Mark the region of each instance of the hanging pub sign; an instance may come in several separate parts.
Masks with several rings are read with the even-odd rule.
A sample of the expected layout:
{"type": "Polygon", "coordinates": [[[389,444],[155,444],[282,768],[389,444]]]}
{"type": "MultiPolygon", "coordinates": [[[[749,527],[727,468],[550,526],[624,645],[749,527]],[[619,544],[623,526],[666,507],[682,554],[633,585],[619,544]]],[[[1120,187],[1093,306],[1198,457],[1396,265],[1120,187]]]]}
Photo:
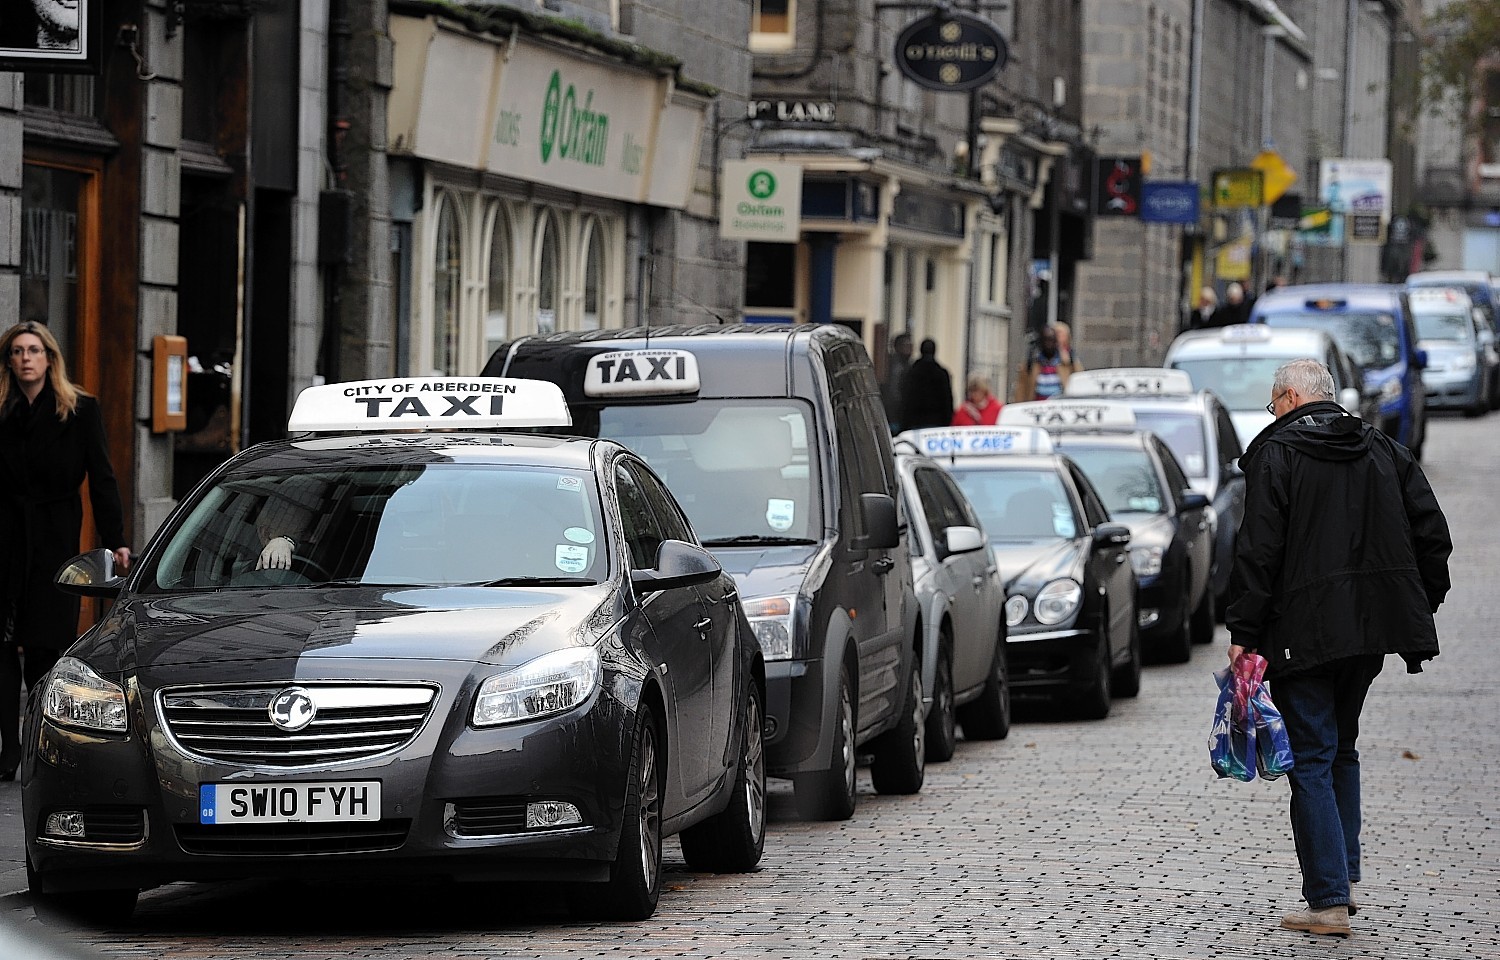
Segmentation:
{"type": "MultiPolygon", "coordinates": [[[[0,14],[0,71],[47,73],[72,73],[97,74],[101,73],[102,27],[104,0],[73,0],[69,2],[45,2],[41,0],[7,0],[0,14]]],[[[123,47],[129,35],[122,32],[121,42],[123,47]]]]}
{"type": "Polygon", "coordinates": [[[968,91],[987,83],[1002,71],[1008,58],[1008,45],[997,27],[985,20],[963,12],[950,10],[936,13],[912,22],[898,36],[894,50],[896,63],[906,78],[926,89],[950,92],[968,91]]]}
{"type": "Polygon", "coordinates": [[[1096,159],[1095,202],[1095,214],[1101,216],[1139,216],[1142,185],[1142,162],[1139,156],[1122,157],[1110,156],[1096,159]]]}

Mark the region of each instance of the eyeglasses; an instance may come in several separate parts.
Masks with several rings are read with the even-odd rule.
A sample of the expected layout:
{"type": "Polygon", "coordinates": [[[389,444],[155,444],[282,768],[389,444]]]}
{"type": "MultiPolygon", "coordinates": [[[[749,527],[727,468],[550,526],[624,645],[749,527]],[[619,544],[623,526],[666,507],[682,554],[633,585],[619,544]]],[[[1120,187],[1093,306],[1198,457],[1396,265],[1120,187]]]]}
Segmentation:
{"type": "Polygon", "coordinates": [[[40,356],[47,352],[46,348],[34,345],[26,346],[12,346],[9,351],[11,357],[32,356],[40,356]]]}
{"type": "Polygon", "coordinates": [[[1289,389],[1273,397],[1272,401],[1267,404],[1265,408],[1268,414],[1275,416],[1274,405],[1282,398],[1292,391],[1289,389]]]}

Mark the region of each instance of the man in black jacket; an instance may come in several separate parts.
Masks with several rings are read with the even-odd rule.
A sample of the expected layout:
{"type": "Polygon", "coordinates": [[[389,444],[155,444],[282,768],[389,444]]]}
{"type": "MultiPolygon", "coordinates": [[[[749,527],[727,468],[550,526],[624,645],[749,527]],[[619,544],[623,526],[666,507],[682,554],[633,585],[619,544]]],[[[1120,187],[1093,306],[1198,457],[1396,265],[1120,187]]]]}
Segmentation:
{"type": "Polygon", "coordinates": [[[920,358],[913,362],[907,371],[902,384],[903,407],[900,428],[910,430],[950,425],[954,410],[952,387],[950,372],[935,360],[936,342],[928,337],[920,343],[920,358]]]}
{"type": "Polygon", "coordinates": [[[1246,473],[1246,506],[1237,541],[1236,560],[1226,623],[1231,635],[1230,661],[1246,650],[1266,657],[1273,696],[1284,720],[1296,764],[1290,774],[1292,829],[1308,907],[1281,918],[1284,928],[1348,936],[1355,907],[1351,884],[1360,880],[1358,724],[1364,698],[1387,653],[1401,654],[1412,673],[1439,652],[1433,614],[1449,589],[1448,559],[1452,546],[1447,523],[1427,479],[1409,451],[1333,403],[1334,387],[1328,368],[1315,360],[1295,360],[1276,370],[1268,410],[1278,418],[1251,442],[1241,461],[1246,473]]]}

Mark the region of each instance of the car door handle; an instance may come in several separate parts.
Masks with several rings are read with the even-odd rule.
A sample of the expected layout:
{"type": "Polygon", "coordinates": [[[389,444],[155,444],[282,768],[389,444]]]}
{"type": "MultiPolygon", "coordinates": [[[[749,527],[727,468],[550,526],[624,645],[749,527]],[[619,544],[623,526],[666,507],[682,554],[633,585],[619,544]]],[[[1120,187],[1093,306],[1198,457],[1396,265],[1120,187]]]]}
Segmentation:
{"type": "Polygon", "coordinates": [[[694,628],[700,633],[700,639],[707,639],[709,635],[712,622],[711,618],[704,618],[694,624],[694,628]]]}
{"type": "Polygon", "coordinates": [[[894,566],[894,560],[889,556],[879,558],[871,564],[871,568],[876,575],[883,575],[889,572],[894,566]]]}

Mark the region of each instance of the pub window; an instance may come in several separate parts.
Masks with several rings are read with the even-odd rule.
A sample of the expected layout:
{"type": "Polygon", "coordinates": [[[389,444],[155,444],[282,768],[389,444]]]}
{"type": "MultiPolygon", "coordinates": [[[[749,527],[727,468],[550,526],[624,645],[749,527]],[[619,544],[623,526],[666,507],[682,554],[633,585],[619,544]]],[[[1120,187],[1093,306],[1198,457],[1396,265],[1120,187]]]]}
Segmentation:
{"type": "Polygon", "coordinates": [[[509,336],[509,322],[513,261],[511,242],[511,232],[507,211],[502,204],[495,204],[492,209],[492,222],[489,241],[486,312],[484,322],[484,356],[486,360],[509,336]]]}
{"type": "Polygon", "coordinates": [[[545,212],[538,220],[534,257],[537,295],[536,304],[536,333],[544,335],[558,331],[558,319],[557,312],[560,299],[561,261],[559,229],[554,216],[545,212]]]}
{"type": "Polygon", "coordinates": [[[441,197],[439,201],[434,259],[433,317],[430,368],[433,374],[457,374],[458,332],[462,273],[460,229],[451,198],[441,197]]]}
{"type": "Polygon", "coordinates": [[[796,0],[753,0],[750,49],[755,52],[772,52],[789,50],[795,45],[796,0]]]}

